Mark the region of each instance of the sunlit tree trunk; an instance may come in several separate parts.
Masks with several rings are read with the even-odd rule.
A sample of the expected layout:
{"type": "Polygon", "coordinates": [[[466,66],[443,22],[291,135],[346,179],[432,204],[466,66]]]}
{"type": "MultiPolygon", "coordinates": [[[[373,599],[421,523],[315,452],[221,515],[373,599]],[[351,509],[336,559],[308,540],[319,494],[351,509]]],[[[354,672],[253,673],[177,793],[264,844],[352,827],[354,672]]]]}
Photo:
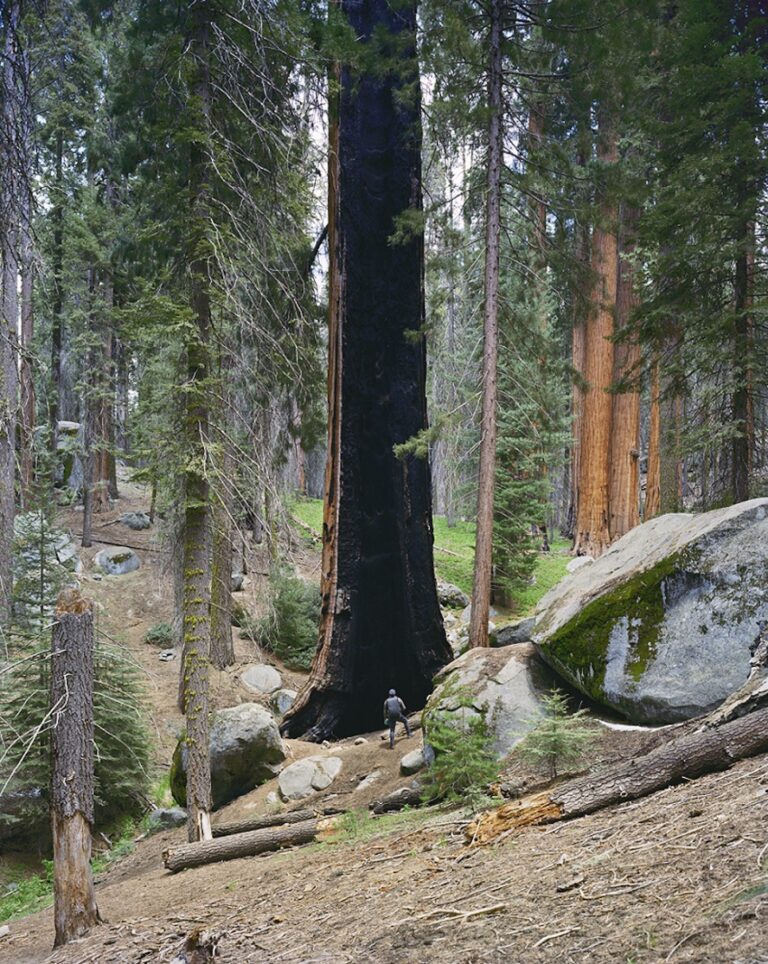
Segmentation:
{"type": "MultiPolygon", "coordinates": [[[[574,550],[594,556],[600,555],[610,544],[610,462],[613,400],[609,390],[614,376],[614,348],[613,341],[617,286],[617,215],[616,206],[604,186],[601,192],[597,222],[593,230],[591,259],[593,279],[591,302],[585,325],[585,375],[586,383],[580,439],[579,496],[574,550]]],[[[617,160],[616,132],[603,115],[600,120],[598,159],[605,165],[613,165],[617,160]]]]}
{"type": "Polygon", "coordinates": [[[660,460],[661,426],[660,384],[658,352],[654,352],[650,370],[650,406],[647,462],[646,489],[643,520],[648,521],[660,512],[660,460]]]}
{"type": "Polygon", "coordinates": [[[639,211],[623,202],[621,208],[620,239],[616,309],[616,331],[624,336],[615,344],[614,379],[618,387],[625,389],[613,395],[611,446],[610,535],[612,540],[618,539],[639,523],[639,464],[640,394],[636,382],[639,376],[640,345],[630,326],[632,312],[637,303],[634,288],[633,266],[630,260],[635,248],[635,234],[639,211]]]}
{"type": "Polygon", "coordinates": [[[503,162],[502,89],[502,0],[491,0],[489,7],[490,20],[487,100],[489,109],[486,214],[485,266],[481,428],[473,585],[469,638],[471,648],[488,646],[488,622],[491,598],[493,549],[493,510],[496,463],[499,263],[501,183],[501,171],[503,162]]]}
{"type": "Polygon", "coordinates": [[[335,68],[338,99],[332,102],[329,156],[329,438],[324,509],[320,640],[309,680],[282,726],[286,734],[315,740],[361,732],[381,725],[381,706],[388,689],[394,686],[410,710],[423,706],[438,668],[451,658],[441,621],[433,565],[430,475],[428,461],[409,455],[397,460],[392,449],[427,427],[425,343],[420,333],[424,318],[423,285],[423,237],[419,226],[421,205],[420,110],[415,39],[415,2],[393,5],[384,0],[342,0],[341,9],[363,49],[376,37],[389,39],[398,59],[397,70],[372,73],[347,65],[335,68]],[[394,243],[392,235],[403,215],[416,229],[394,243]]]}

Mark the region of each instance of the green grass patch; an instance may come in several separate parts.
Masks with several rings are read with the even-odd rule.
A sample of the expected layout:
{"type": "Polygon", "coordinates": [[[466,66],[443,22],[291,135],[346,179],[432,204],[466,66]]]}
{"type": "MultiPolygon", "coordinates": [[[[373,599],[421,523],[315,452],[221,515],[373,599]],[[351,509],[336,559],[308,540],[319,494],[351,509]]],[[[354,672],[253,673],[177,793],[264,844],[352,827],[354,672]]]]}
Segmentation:
{"type": "MultiPolygon", "coordinates": [[[[449,527],[444,516],[434,516],[434,561],[437,578],[455,585],[471,595],[474,560],[475,526],[473,522],[458,521],[449,527]]],[[[570,541],[560,538],[552,538],[550,553],[540,553],[537,558],[534,583],[517,592],[515,611],[522,616],[532,613],[539,601],[566,574],[566,567],[571,558],[569,554],[570,541]]],[[[323,508],[322,500],[300,499],[291,503],[290,512],[296,520],[311,528],[320,539],[322,530],[323,508]]],[[[301,534],[310,538],[305,529],[301,529],[301,534]]]]}
{"type": "Polygon", "coordinates": [[[437,814],[437,808],[431,807],[424,809],[414,809],[406,808],[397,812],[375,816],[365,809],[360,809],[347,812],[340,817],[338,829],[332,839],[327,842],[333,845],[341,843],[354,843],[388,835],[397,832],[405,832],[427,822],[437,814]]]}
{"type": "Polygon", "coordinates": [[[27,876],[20,875],[5,885],[4,891],[0,896],[0,924],[33,913],[50,905],[53,900],[53,861],[43,861],[44,867],[44,873],[27,876]]]}

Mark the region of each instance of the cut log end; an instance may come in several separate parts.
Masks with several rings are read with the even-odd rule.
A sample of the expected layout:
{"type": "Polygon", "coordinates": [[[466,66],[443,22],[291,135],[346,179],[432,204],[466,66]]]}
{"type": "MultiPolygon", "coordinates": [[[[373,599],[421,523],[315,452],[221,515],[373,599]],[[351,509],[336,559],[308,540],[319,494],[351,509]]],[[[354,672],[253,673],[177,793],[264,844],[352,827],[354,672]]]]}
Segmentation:
{"type": "Polygon", "coordinates": [[[83,615],[92,609],[92,603],[81,595],[80,590],[73,588],[67,588],[60,593],[57,600],[55,612],[57,616],[66,614],[79,615],[83,615]]]}

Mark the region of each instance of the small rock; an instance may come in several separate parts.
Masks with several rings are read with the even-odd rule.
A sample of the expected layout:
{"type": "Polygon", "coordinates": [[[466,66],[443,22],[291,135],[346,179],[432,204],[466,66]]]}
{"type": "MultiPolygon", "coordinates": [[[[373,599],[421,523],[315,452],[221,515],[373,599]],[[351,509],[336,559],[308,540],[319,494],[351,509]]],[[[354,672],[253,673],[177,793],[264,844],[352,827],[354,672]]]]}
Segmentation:
{"type": "Polygon", "coordinates": [[[243,589],[244,578],[245,578],[243,573],[231,573],[231,592],[234,593],[241,592],[243,589]]]}
{"type": "Polygon", "coordinates": [[[383,772],[382,770],[375,770],[359,781],[353,792],[357,792],[362,790],[366,790],[381,779],[383,772]]]}
{"type": "Polygon", "coordinates": [[[284,769],[277,778],[281,797],[286,801],[302,799],[328,787],[338,775],[342,768],[342,760],[338,757],[328,757],[312,756],[295,762],[284,769]]]}
{"type": "Polygon", "coordinates": [[[521,643],[530,642],[535,623],[535,617],[531,617],[503,627],[496,632],[494,645],[500,647],[521,643]]]}
{"type": "Polygon", "coordinates": [[[256,664],[249,667],[242,673],[241,678],[242,683],[249,689],[255,692],[266,694],[270,694],[282,687],[282,679],[279,672],[273,667],[267,664],[256,664]]]}
{"type": "Polygon", "coordinates": [[[297,696],[296,691],[281,688],[272,693],[270,700],[272,707],[278,715],[282,716],[289,710],[295,701],[297,696]]]}
{"type": "Polygon", "coordinates": [[[415,774],[425,767],[425,762],[422,747],[408,753],[401,759],[400,766],[400,771],[401,775],[406,776],[415,774]]]}
{"type": "Polygon", "coordinates": [[[184,809],[177,807],[171,808],[157,808],[151,811],[148,817],[149,832],[153,833],[161,830],[174,828],[185,824],[187,819],[187,814],[184,809]]]}
{"type": "Polygon", "coordinates": [[[8,924],[0,926],[0,939],[4,938],[10,934],[10,928],[8,924]]]}
{"type": "MultiPolygon", "coordinates": [[[[460,618],[462,623],[469,625],[471,618],[471,605],[467,605],[461,614],[460,618]]],[[[498,617],[499,613],[494,607],[490,607],[489,612],[489,618],[498,617]]]]}
{"type": "Polygon", "coordinates": [[[458,587],[452,584],[438,580],[437,587],[438,600],[441,606],[453,608],[462,608],[467,606],[470,601],[468,596],[458,587]]]}
{"type": "Polygon", "coordinates": [[[148,514],[141,512],[128,512],[121,515],[119,521],[130,529],[138,531],[149,529],[152,524],[148,514]]]}
{"type": "Polygon", "coordinates": [[[323,760],[318,760],[316,766],[315,774],[312,780],[312,787],[318,791],[326,789],[338,775],[342,767],[342,760],[337,757],[330,757],[323,760]]]}
{"type": "Polygon", "coordinates": [[[278,794],[274,791],[270,791],[267,795],[265,803],[269,811],[277,811],[281,808],[282,804],[278,794]]]}
{"type": "Polygon", "coordinates": [[[367,744],[368,741],[363,737],[359,737],[354,740],[354,745],[357,746],[363,745],[367,744]]]}
{"type": "Polygon", "coordinates": [[[101,573],[93,573],[91,577],[93,581],[102,581],[103,577],[101,573]]]}
{"type": "Polygon", "coordinates": [[[100,550],[94,558],[94,563],[102,569],[107,575],[123,575],[139,569],[141,564],[140,559],[132,549],[128,547],[115,546],[100,550]]]}
{"type": "Polygon", "coordinates": [[[174,649],[162,650],[158,655],[158,659],[165,662],[171,661],[176,658],[176,652],[174,649]]]}

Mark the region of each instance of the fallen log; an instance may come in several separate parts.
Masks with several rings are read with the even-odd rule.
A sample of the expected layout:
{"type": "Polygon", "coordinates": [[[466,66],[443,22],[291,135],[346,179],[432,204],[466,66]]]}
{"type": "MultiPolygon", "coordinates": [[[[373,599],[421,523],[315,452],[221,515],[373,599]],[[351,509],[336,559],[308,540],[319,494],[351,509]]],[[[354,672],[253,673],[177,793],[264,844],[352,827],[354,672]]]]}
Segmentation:
{"type": "Polygon", "coordinates": [[[420,806],[422,789],[421,785],[416,780],[414,783],[391,792],[382,798],[371,803],[369,807],[375,815],[401,810],[407,806],[420,806]]]}
{"type": "Polygon", "coordinates": [[[311,810],[305,809],[286,813],[266,815],[262,815],[238,821],[212,827],[212,833],[214,838],[234,835],[271,827],[293,824],[311,820],[317,815],[311,810]]]}
{"type": "Polygon", "coordinates": [[[683,780],[726,769],[739,760],[768,750],[768,708],[756,711],[711,729],[703,730],[677,738],[641,756],[614,766],[604,771],[572,780],[552,790],[531,795],[478,815],[466,830],[467,839],[473,844],[486,844],[500,836],[526,826],[582,816],[611,805],[646,796],[683,780]]]}
{"type": "Polygon", "coordinates": [[[189,844],[163,851],[163,864],[169,871],[174,872],[211,863],[251,856],[292,846],[304,844],[330,836],[339,822],[333,818],[310,819],[299,823],[266,828],[189,844]]]}

